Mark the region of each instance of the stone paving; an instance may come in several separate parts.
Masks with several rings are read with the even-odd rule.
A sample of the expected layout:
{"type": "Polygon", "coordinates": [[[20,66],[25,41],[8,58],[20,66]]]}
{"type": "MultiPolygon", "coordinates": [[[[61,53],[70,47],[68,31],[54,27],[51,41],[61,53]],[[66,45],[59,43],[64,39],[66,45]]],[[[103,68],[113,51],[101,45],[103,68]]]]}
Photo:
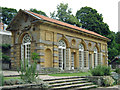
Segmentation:
{"type": "Polygon", "coordinates": [[[16,71],[2,71],[3,75],[5,76],[18,75],[20,74],[16,71]]]}
{"type": "MultiPolygon", "coordinates": [[[[20,74],[16,71],[2,71],[4,76],[9,76],[18,75],[20,74]]],[[[43,75],[39,75],[39,78],[44,80],[45,79],[51,79],[60,78],[62,77],[53,76],[43,75]]],[[[65,78],[67,77],[63,77],[61,78],[65,78]]],[[[69,77],[71,76],[66,76],[69,77]]]]}

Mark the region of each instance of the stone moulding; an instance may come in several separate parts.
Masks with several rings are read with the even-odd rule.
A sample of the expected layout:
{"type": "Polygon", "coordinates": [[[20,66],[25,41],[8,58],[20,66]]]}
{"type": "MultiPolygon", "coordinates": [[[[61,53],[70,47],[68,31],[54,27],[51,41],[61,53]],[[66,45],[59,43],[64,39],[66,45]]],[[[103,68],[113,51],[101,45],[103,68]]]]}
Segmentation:
{"type": "Polygon", "coordinates": [[[58,51],[58,48],[55,48],[52,50],[57,51],[58,51]]]}
{"type": "Polygon", "coordinates": [[[54,43],[50,41],[45,41],[40,39],[39,42],[42,43],[46,44],[50,44],[50,45],[54,43]]]}
{"type": "Polygon", "coordinates": [[[44,58],[40,58],[40,62],[44,62],[46,60],[44,58]]]}
{"type": "Polygon", "coordinates": [[[53,45],[53,44],[58,46],[58,42],[47,41],[43,40],[40,39],[39,42],[44,44],[53,45]]]}
{"type": "Polygon", "coordinates": [[[46,55],[42,52],[38,53],[38,55],[42,56],[46,55]]]}
{"type": "Polygon", "coordinates": [[[52,55],[57,57],[59,55],[55,53],[52,55]]]}
{"type": "Polygon", "coordinates": [[[54,63],[58,63],[58,60],[53,60],[54,63]]]}
{"type": "Polygon", "coordinates": [[[35,50],[44,50],[44,46],[39,46],[35,48],[37,49],[35,50]]]}

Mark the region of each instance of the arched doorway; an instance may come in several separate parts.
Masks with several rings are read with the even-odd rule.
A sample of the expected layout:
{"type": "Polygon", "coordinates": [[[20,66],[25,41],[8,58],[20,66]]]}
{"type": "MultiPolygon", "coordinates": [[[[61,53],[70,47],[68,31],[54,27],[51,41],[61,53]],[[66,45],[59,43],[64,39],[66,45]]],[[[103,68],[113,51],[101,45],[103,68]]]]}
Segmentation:
{"type": "Polygon", "coordinates": [[[97,56],[98,54],[98,50],[95,46],[94,51],[94,66],[95,68],[98,64],[97,56]]]}
{"type": "Polygon", "coordinates": [[[62,39],[61,41],[60,39],[58,48],[59,50],[59,68],[61,69],[65,69],[66,65],[66,44],[62,39]]]}
{"type": "Polygon", "coordinates": [[[52,54],[51,50],[50,49],[46,49],[45,52],[45,67],[53,67],[52,54]]]}
{"type": "MultiPolygon", "coordinates": [[[[30,34],[25,34],[22,41],[21,48],[21,59],[23,64],[25,65],[25,60],[27,60],[29,65],[30,65],[31,51],[31,39],[29,35],[30,34]]],[[[27,62],[26,61],[26,63],[27,63],[27,62]]]]}
{"type": "Polygon", "coordinates": [[[81,69],[84,68],[84,48],[83,44],[80,44],[79,47],[79,65],[81,69]]]}

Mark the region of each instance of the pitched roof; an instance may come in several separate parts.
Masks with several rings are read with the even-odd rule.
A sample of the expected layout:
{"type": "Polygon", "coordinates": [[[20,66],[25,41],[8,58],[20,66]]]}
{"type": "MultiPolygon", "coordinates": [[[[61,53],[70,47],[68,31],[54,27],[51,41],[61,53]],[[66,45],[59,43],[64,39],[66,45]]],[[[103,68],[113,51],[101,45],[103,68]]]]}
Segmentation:
{"type": "Polygon", "coordinates": [[[42,15],[35,13],[32,12],[27,10],[21,10],[24,12],[38,19],[43,20],[54,23],[60,25],[70,28],[75,29],[79,31],[93,35],[99,37],[108,41],[111,40],[103,36],[92,31],[91,31],[81,28],[78,27],[67,23],[56,20],[42,15]]]}

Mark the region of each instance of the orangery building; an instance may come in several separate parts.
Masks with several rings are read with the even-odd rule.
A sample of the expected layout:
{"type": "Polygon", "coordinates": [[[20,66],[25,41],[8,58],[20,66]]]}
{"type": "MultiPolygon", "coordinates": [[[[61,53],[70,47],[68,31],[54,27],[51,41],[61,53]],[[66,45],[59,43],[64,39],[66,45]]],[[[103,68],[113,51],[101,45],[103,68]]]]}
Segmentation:
{"type": "Polygon", "coordinates": [[[96,67],[98,65],[107,65],[108,63],[108,56],[107,43],[109,39],[94,32],[80,28],[76,26],[72,25],[53,19],[44,16],[25,10],[19,10],[18,14],[16,15],[9,25],[7,29],[9,32],[10,30],[12,34],[11,39],[12,37],[11,54],[11,65],[12,69],[15,69],[20,66],[20,61],[24,62],[25,59],[27,59],[29,64],[32,64],[31,59],[31,54],[35,52],[39,55],[39,59],[37,61],[37,69],[44,68],[58,68],[62,70],[66,70],[83,69],[88,69],[96,67]]]}

